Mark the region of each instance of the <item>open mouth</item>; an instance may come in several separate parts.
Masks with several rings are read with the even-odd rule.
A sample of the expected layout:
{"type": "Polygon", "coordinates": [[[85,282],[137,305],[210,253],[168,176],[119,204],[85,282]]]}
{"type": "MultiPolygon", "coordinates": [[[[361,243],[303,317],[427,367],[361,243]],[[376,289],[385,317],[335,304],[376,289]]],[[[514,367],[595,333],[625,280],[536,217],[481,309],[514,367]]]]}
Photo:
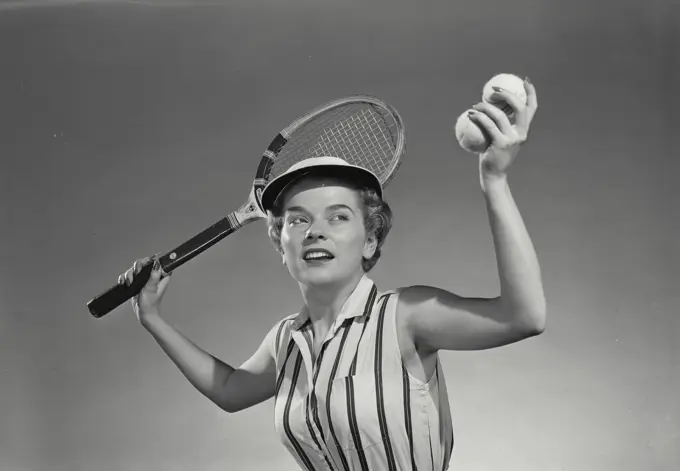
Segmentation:
{"type": "Polygon", "coordinates": [[[335,258],[333,254],[326,250],[322,249],[311,249],[304,252],[302,257],[304,261],[311,262],[322,262],[329,261],[335,258]]]}

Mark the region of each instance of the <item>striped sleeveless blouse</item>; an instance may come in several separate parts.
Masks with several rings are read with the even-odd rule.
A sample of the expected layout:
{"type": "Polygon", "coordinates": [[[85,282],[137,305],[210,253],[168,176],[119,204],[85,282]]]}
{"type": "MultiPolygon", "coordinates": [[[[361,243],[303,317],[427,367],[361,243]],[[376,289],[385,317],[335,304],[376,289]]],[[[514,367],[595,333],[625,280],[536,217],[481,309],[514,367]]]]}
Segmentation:
{"type": "Polygon", "coordinates": [[[365,275],[345,303],[337,319],[330,329],[317,358],[312,359],[313,331],[305,310],[285,318],[274,326],[269,335],[273,355],[276,359],[277,375],[275,399],[275,428],[285,446],[303,470],[361,471],[372,470],[447,470],[453,446],[453,433],[447,392],[439,357],[436,363],[436,370],[427,383],[412,377],[404,366],[397,338],[395,317],[398,291],[379,293],[374,283],[365,275]]]}

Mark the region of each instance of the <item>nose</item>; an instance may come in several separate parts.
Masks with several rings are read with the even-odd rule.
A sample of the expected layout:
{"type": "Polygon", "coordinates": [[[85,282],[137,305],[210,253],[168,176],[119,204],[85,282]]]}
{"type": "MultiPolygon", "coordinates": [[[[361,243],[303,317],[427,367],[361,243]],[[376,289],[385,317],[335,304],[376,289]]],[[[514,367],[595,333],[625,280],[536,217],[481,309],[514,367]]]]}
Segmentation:
{"type": "Polygon", "coordinates": [[[310,240],[325,239],[325,236],[323,232],[315,225],[311,225],[305,234],[305,238],[306,240],[310,240]]]}

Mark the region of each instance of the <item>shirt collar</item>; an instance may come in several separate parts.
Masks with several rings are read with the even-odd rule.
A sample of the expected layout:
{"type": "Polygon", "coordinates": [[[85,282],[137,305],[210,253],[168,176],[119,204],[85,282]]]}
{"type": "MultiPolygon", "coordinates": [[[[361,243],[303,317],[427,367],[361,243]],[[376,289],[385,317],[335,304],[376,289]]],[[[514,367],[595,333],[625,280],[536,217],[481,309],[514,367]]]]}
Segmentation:
{"type": "MultiPolygon", "coordinates": [[[[368,299],[374,286],[374,282],[365,273],[355,288],[343,305],[334,324],[339,325],[346,320],[354,317],[358,317],[364,315],[368,299]]],[[[304,326],[309,319],[309,315],[305,305],[297,315],[292,325],[292,330],[298,330],[304,326]]]]}

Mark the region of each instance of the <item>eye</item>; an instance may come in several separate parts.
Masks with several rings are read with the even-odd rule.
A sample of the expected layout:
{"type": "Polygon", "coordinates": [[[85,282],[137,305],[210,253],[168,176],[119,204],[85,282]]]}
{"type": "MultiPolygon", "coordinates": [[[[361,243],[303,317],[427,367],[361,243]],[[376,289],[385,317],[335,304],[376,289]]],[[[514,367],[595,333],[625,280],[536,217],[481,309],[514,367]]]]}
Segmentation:
{"type": "Polygon", "coordinates": [[[336,221],[337,220],[344,221],[348,221],[349,220],[349,216],[343,213],[339,213],[332,216],[331,219],[332,220],[336,221]]]}
{"type": "Polygon", "coordinates": [[[291,216],[288,220],[289,224],[294,225],[302,224],[302,223],[306,222],[306,218],[304,216],[298,215],[296,216],[291,216]]]}

